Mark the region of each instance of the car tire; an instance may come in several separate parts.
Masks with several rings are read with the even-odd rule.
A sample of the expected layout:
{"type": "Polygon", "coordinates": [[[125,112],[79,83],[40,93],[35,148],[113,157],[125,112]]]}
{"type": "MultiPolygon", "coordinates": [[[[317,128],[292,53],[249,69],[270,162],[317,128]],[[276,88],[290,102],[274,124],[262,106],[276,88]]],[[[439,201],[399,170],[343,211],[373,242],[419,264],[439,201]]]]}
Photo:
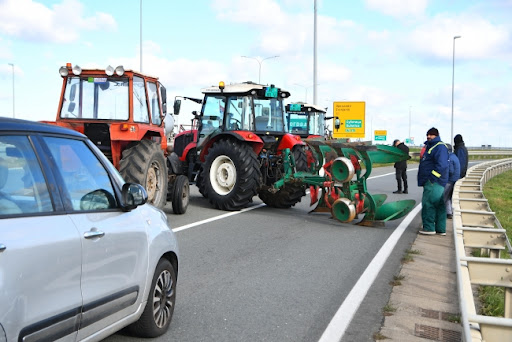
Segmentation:
{"type": "Polygon", "coordinates": [[[146,305],[144,310],[139,320],[127,327],[127,332],[132,335],[145,338],[153,338],[163,335],[168,329],[171,322],[175,305],[176,293],[176,283],[177,279],[175,270],[169,260],[165,259],[161,259],[156,267],[146,305]]]}

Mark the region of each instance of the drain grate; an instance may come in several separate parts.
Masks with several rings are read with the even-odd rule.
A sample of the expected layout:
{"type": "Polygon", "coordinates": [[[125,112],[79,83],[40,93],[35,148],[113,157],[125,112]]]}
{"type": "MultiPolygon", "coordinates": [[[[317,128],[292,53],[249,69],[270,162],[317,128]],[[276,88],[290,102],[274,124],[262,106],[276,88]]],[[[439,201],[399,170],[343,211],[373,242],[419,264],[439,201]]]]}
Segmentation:
{"type": "Polygon", "coordinates": [[[415,324],[415,331],[414,335],[418,337],[427,339],[435,341],[448,342],[461,342],[461,333],[457,331],[442,329],[430,326],[418,324],[415,324]]]}
{"type": "Polygon", "coordinates": [[[423,309],[421,309],[421,316],[427,318],[442,320],[447,321],[451,321],[452,318],[458,316],[458,314],[433,310],[423,309]]]}

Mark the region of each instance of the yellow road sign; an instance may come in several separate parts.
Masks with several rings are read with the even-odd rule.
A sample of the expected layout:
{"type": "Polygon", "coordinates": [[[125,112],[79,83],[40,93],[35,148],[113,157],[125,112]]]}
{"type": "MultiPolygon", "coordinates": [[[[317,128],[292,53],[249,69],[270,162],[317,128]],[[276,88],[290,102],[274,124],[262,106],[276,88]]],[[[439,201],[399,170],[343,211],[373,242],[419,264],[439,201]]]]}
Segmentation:
{"type": "Polygon", "coordinates": [[[365,102],[333,102],[333,121],[332,125],[333,129],[333,138],[365,138],[365,102]]]}

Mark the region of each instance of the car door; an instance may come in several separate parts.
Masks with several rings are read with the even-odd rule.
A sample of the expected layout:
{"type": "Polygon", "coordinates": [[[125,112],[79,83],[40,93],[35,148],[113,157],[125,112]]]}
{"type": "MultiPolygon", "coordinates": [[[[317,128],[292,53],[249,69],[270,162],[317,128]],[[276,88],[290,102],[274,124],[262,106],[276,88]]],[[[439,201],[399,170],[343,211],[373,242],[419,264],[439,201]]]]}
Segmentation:
{"type": "Polygon", "coordinates": [[[0,135],[0,325],[5,333],[7,341],[75,341],[82,303],[80,287],[81,267],[81,240],[75,224],[64,212],[57,193],[47,184],[55,184],[50,171],[43,172],[45,163],[37,158],[28,135],[0,135]]]}
{"type": "Polygon", "coordinates": [[[49,137],[45,140],[56,162],[56,167],[62,176],[69,203],[69,217],[78,227],[82,241],[82,279],[81,283],[83,302],[82,318],[77,339],[82,339],[92,335],[103,329],[110,328],[138,310],[141,303],[148,270],[148,242],[146,230],[147,223],[143,221],[137,211],[123,212],[119,207],[114,188],[116,184],[98,158],[84,141],[76,140],[65,140],[49,137]]]}

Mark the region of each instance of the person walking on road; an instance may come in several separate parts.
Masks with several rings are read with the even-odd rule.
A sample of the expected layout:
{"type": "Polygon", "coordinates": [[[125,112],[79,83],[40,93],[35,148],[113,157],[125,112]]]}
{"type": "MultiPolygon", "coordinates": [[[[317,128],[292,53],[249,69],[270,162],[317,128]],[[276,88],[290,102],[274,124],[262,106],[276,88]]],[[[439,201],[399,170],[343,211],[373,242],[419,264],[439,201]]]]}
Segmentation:
{"type": "MultiPolygon", "coordinates": [[[[404,161],[395,162],[394,167],[396,170],[397,190],[392,193],[399,194],[408,194],[407,171],[407,160],[402,160],[404,161]],[[402,188],[402,180],[403,182],[403,191],[402,188]]],[[[409,155],[409,148],[402,142],[398,139],[395,139],[392,146],[396,147],[409,155]]]]}
{"type": "Polygon", "coordinates": [[[448,150],[445,144],[441,141],[438,130],[433,127],[427,131],[426,149],[420,162],[418,170],[418,186],[423,187],[422,204],[422,215],[423,227],[418,233],[428,235],[436,235],[434,234],[446,235],[446,222],[447,218],[445,202],[443,197],[445,185],[447,184],[449,168],[448,161],[448,150]]]}
{"type": "Polygon", "coordinates": [[[445,187],[444,192],[444,200],[446,208],[447,216],[448,220],[453,218],[452,197],[455,182],[460,178],[460,165],[458,157],[452,152],[452,147],[450,144],[446,144],[448,151],[449,161],[448,159],[449,165],[449,172],[448,181],[445,187]]]}
{"type": "Polygon", "coordinates": [[[460,164],[460,178],[465,178],[468,167],[468,151],[463,140],[462,136],[458,133],[454,138],[454,152],[457,156],[459,160],[460,164]]]}

